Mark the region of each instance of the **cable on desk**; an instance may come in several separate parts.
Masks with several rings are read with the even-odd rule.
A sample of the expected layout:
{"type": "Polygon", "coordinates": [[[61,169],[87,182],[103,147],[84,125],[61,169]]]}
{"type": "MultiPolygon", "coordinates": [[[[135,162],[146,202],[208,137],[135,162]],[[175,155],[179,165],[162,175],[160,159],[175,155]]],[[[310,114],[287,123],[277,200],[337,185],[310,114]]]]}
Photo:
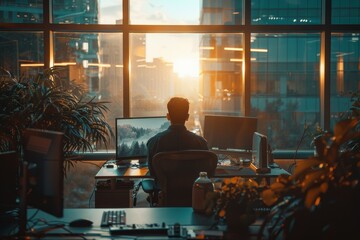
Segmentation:
{"type": "Polygon", "coordinates": [[[293,171],[297,164],[296,159],[298,151],[303,140],[308,129],[309,129],[309,125],[306,124],[306,120],[305,119],[304,128],[304,129],[301,136],[296,148],[293,159],[294,160],[293,164],[290,165],[288,169],[288,170],[292,175],[293,173],[293,171]]]}
{"type": "Polygon", "coordinates": [[[38,232],[31,233],[33,236],[42,238],[48,236],[52,236],[67,237],[71,236],[72,237],[78,237],[82,239],[87,240],[83,233],[75,233],[71,231],[64,226],[64,224],[47,224],[47,226],[48,228],[43,229],[45,230],[41,230],[38,232]],[[49,233],[47,232],[57,228],[64,230],[68,233],[49,233]],[[55,228],[52,228],[53,227],[55,228]]]}
{"type": "Polygon", "coordinates": [[[95,187],[94,185],[93,190],[89,198],[88,205],[89,208],[91,208],[91,200],[95,192],[96,186],[95,187]]]}
{"type": "Polygon", "coordinates": [[[17,234],[16,230],[18,230],[19,224],[19,208],[15,208],[15,209],[4,212],[0,214],[1,218],[1,220],[0,227],[4,220],[8,225],[10,223],[11,225],[8,230],[7,236],[15,236],[16,232],[17,234]]]}

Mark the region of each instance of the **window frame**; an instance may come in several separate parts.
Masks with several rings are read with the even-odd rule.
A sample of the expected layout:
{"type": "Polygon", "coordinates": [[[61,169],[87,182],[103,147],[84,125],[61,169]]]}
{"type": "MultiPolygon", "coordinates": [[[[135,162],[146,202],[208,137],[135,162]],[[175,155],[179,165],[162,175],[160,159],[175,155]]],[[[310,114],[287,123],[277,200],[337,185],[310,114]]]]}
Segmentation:
{"type": "MultiPolygon", "coordinates": [[[[319,85],[320,89],[320,126],[325,130],[330,130],[330,86],[331,82],[330,78],[331,66],[331,37],[333,33],[360,33],[360,24],[331,24],[331,1],[325,0],[322,1],[322,23],[310,25],[251,25],[251,0],[243,0],[242,14],[243,18],[243,25],[137,25],[129,24],[129,0],[122,0],[123,21],[122,24],[58,24],[52,23],[51,18],[52,1],[43,1],[43,23],[2,23],[0,27],[0,31],[7,31],[15,29],[21,31],[39,31],[43,32],[44,38],[44,68],[53,67],[54,61],[53,32],[68,32],[70,31],[79,32],[83,31],[101,33],[109,32],[122,33],[123,37],[123,117],[130,117],[130,87],[129,64],[130,59],[129,46],[129,38],[131,33],[232,33],[239,33],[243,34],[244,40],[243,82],[242,103],[243,115],[249,116],[251,107],[250,101],[251,95],[250,85],[251,73],[251,55],[250,50],[252,33],[274,33],[278,32],[285,33],[320,33],[321,48],[320,55],[320,81],[319,85]]],[[[92,153],[86,155],[90,158],[95,159],[103,159],[104,156],[100,153],[96,154],[92,153]],[[94,158],[89,155],[93,154],[94,158]]],[[[295,153],[291,152],[286,154],[282,153],[277,156],[280,158],[292,158],[295,153]]]]}

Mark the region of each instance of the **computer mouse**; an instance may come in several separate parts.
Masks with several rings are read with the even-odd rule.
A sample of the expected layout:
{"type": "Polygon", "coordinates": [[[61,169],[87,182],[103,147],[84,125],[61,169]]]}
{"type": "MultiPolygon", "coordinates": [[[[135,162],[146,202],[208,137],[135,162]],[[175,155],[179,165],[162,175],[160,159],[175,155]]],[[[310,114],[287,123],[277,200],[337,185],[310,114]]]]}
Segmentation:
{"type": "Polygon", "coordinates": [[[69,224],[70,227],[88,227],[92,226],[93,222],[89,220],[85,219],[78,219],[71,221],[69,224]]]}

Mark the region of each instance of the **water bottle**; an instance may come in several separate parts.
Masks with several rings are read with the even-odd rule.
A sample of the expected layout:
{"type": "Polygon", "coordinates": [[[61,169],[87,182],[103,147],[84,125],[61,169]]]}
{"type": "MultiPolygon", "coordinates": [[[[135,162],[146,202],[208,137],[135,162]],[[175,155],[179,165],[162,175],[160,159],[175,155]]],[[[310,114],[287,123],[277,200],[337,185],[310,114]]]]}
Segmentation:
{"type": "Polygon", "coordinates": [[[205,213],[206,207],[205,202],[207,193],[209,192],[213,192],[214,190],[214,185],[207,175],[207,172],[200,172],[198,177],[195,181],[193,185],[192,194],[192,207],[194,212],[203,213],[205,213]]]}

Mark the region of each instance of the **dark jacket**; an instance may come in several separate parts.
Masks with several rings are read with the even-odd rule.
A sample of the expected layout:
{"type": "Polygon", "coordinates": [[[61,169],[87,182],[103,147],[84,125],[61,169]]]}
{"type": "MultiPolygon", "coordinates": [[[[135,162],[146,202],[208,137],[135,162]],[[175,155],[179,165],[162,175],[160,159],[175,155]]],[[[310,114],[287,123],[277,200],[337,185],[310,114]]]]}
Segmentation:
{"type": "Polygon", "coordinates": [[[192,132],[188,131],[184,125],[171,125],[168,129],[164,131],[157,134],[148,140],[147,144],[148,154],[148,166],[151,176],[154,176],[154,172],[152,168],[152,159],[155,154],[159,152],[173,151],[184,150],[208,150],[207,141],[203,137],[199,136],[192,132]]]}

